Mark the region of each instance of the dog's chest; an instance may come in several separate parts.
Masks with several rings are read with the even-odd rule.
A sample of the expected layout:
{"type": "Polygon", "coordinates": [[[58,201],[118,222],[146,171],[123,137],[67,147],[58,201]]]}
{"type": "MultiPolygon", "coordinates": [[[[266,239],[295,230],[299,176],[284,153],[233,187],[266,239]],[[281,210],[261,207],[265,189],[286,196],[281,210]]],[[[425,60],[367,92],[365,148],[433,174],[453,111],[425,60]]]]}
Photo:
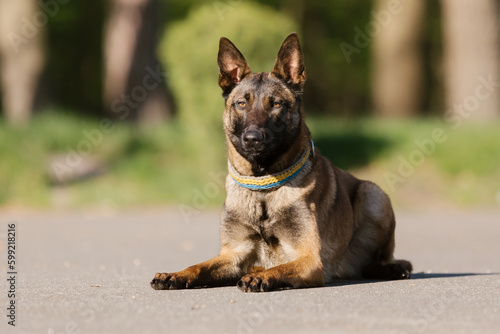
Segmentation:
{"type": "Polygon", "coordinates": [[[304,231],[308,230],[307,224],[310,220],[308,208],[303,199],[303,192],[298,189],[284,186],[272,191],[266,192],[254,191],[245,189],[238,185],[228,176],[226,188],[227,192],[225,204],[225,222],[222,231],[224,235],[223,239],[227,238],[243,240],[252,242],[252,252],[260,265],[268,268],[295,260],[298,256],[298,252],[304,231]]]}
{"type": "Polygon", "coordinates": [[[296,235],[296,230],[298,227],[296,220],[292,213],[295,210],[291,207],[276,208],[264,197],[255,200],[253,207],[249,212],[251,215],[248,220],[250,222],[251,238],[253,240],[257,257],[259,264],[267,268],[292,261],[296,259],[297,253],[295,249],[293,236],[296,235]]]}

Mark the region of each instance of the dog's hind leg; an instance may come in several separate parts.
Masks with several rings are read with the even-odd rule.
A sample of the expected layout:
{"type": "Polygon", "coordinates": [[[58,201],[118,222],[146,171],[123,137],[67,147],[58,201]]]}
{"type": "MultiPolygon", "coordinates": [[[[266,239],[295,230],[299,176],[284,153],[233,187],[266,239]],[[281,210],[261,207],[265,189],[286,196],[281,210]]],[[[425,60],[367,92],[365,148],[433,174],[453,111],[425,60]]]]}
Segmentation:
{"type": "Polygon", "coordinates": [[[389,243],[388,242],[379,253],[375,255],[375,259],[362,270],[362,277],[366,279],[384,280],[388,280],[409,279],[412,269],[412,265],[409,261],[403,260],[396,260],[393,258],[394,242],[394,232],[393,230],[389,243]]]}
{"type": "Polygon", "coordinates": [[[349,247],[352,255],[357,259],[350,258],[360,266],[357,276],[361,273],[361,277],[367,279],[388,280],[403,279],[410,278],[410,274],[412,270],[412,266],[410,262],[403,260],[395,260],[393,256],[395,245],[395,220],[389,197],[376,185],[366,180],[359,185],[354,203],[355,219],[355,233],[349,247]]]}

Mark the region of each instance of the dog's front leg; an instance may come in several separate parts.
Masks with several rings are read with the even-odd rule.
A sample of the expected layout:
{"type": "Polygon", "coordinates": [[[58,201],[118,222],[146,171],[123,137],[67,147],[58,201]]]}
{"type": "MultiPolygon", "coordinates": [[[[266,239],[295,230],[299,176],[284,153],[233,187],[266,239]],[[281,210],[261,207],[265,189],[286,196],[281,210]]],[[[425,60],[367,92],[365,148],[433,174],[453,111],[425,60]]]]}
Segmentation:
{"type": "Polygon", "coordinates": [[[238,288],[245,292],[262,292],[276,290],[287,287],[296,288],[315,287],[324,285],[323,267],[319,258],[311,255],[305,255],[294,261],[284,264],[263,271],[248,274],[241,278],[237,284],[238,288]]]}
{"type": "Polygon", "coordinates": [[[189,267],[181,271],[173,273],[157,273],[151,283],[151,287],[156,290],[167,290],[191,288],[195,287],[210,286],[210,287],[232,285],[236,284],[244,273],[243,269],[246,265],[245,256],[234,249],[223,248],[219,256],[212,259],[189,267]]]}

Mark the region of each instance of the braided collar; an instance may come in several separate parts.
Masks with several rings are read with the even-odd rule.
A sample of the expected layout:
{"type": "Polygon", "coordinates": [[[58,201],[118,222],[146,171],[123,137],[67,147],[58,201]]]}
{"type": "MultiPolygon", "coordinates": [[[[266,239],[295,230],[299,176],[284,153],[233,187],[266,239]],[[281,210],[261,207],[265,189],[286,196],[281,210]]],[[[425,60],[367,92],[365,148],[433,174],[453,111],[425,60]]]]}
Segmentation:
{"type": "Polygon", "coordinates": [[[305,150],[301,156],[292,166],[281,172],[273,174],[258,177],[248,176],[244,176],[238,173],[232,165],[228,159],[228,165],[229,173],[235,182],[242,187],[252,190],[266,190],[279,187],[296,177],[303,168],[311,155],[314,155],[314,144],[311,139],[311,145],[305,150]]]}

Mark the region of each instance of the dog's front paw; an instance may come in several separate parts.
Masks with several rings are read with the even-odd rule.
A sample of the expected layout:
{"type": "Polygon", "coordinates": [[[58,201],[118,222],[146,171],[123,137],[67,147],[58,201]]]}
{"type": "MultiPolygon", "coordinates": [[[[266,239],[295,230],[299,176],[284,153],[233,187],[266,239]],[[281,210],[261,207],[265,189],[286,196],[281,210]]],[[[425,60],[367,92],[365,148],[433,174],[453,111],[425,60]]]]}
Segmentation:
{"type": "Polygon", "coordinates": [[[280,288],[278,281],[270,277],[266,277],[266,276],[259,273],[252,273],[245,276],[241,278],[237,284],[237,286],[241,291],[246,292],[265,292],[275,290],[280,288]]]}
{"type": "Polygon", "coordinates": [[[167,290],[182,289],[189,288],[189,284],[187,283],[187,279],[176,273],[157,273],[154,278],[150,283],[152,288],[156,290],[167,290]]]}

